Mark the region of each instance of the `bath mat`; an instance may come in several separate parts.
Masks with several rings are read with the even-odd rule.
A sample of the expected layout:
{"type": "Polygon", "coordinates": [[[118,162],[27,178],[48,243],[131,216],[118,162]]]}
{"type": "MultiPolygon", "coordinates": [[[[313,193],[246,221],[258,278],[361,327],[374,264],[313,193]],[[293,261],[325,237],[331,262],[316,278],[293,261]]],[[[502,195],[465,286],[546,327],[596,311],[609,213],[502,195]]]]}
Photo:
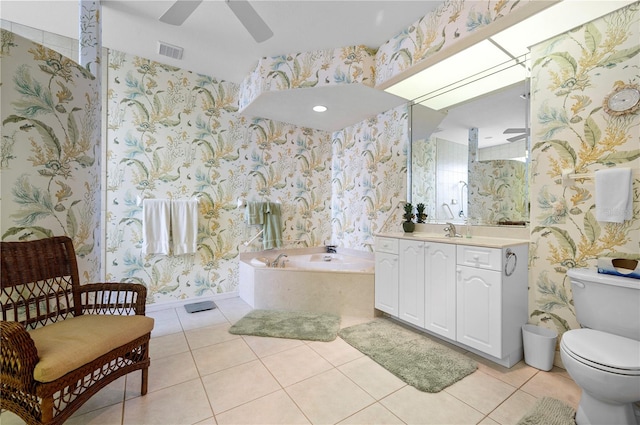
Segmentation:
{"type": "Polygon", "coordinates": [[[233,334],[295,339],[331,342],[336,338],[340,325],[340,317],[332,314],[279,310],[253,310],[233,325],[228,331],[233,334]]]}
{"type": "Polygon", "coordinates": [[[412,331],[385,319],[376,320],[340,330],[339,336],[348,343],[371,358],[379,364],[405,382],[421,391],[433,393],[438,392],[475,371],[478,364],[465,356],[416,332],[412,331]]]}
{"type": "Polygon", "coordinates": [[[561,401],[550,397],[543,397],[537,401],[535,405],[521,418],[517,425],[575,425],[575,410],[561,401]]]}

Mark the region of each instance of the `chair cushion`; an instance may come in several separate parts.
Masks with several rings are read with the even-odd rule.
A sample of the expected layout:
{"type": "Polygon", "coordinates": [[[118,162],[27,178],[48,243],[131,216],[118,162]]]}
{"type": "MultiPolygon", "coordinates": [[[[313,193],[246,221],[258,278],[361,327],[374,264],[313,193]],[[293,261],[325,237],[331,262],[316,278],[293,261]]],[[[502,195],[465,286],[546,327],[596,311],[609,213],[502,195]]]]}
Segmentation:
{"type": "Polygon", "coordinates": [[[38,352],[39,360],[34,369],[34,379],[39,382],[51,382],[109,352],[150,332],[153,328],[154,319],[144,316],[90,315],[81,315],[29,331],[30,335],[34,342],[38,352]]]}

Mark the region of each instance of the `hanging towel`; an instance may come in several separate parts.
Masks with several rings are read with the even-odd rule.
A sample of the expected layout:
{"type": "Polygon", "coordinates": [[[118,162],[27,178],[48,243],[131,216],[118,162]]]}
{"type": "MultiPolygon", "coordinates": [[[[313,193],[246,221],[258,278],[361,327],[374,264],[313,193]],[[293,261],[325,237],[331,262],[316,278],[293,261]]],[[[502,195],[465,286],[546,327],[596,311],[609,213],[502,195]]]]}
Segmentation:
{"type": "Polygon", "coordinates": [[[595,184],[596,220],[604,222],[608,222],[621,223],[632,218],[632,170],[629,168],[617,168],[599,170],[595,172],[595,184]]]}
{"type": "Polygon", "coordinates": [[[272,203],[270,202],[265,204],[263,243],[263,249],[270,249],[282,246],[282,236],[281,213],[280,203],[272,203]]]}
{"type": "Polygon", "coordinates": [[[194,199],[189,200],[173,200],[171,203],[171,227],[173,243],[173,255],[194,254],[197,249],[198,221],[198,201],[194,199]]]}
{"type": "Polygon", "coordinates": [[[246,207],[245,214],[245,218],[248,225],[264,224],[264,216],[265,202],[248,202],[246,207]]]}
{"type": "Polygon", "coordinates": [[[162,254],[167,255],[169,251],[170,200],[166,199],[145,199],[143,202],[143,219],[142,223],[143,233],[143,254],[162,254]]]}

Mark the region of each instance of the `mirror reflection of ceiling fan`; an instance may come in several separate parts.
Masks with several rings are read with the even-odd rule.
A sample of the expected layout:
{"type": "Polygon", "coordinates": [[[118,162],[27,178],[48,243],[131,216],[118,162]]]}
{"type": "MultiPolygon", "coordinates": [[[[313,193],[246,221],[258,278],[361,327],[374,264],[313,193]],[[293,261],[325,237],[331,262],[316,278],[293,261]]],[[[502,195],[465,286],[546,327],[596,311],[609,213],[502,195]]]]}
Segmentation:
{"type": "MultiPolygon", "coordinates": [[[[260,43],[267,40],[273,36],[273,32],[251,5],[248,0],[225,0],[225,2],[247,30],[255,40],[256,42],[260,43]]],[[[193,13],[203,0],[178,0],[158,19],[165,23],[178,26],[183,24],[188,17],[193,13]]]]}
{"type": "Polygon", "coordinates": [[[505,134],[516,134],[518,135],[505,139],[509,142],[514,142],[523,139],[525,139],[530,133],[528,128],[508,128],[502,133],[505,134]]]}

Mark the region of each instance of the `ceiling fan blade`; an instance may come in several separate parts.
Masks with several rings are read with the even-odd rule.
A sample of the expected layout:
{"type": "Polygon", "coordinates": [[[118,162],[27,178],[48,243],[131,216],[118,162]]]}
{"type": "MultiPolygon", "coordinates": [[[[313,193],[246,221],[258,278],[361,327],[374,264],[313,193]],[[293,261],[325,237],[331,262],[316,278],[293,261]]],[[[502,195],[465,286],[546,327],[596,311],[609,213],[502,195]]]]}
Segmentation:
{"type": "Polygon", "coordinates": [[[526,128],[507,128],[503,133],[503,134],[520,133],[528,133],[528,129],[526,128]]]}
{"type": "Polygon", "coordinates": [[[526,134],[523,134],[509,138],[505,139],[509,142],[514,142],[523,139],[524,139],[528,136],[526,134]]]}
{"type": "Polygon", "coordinates": [[[158,19],[162,22],[169,24],[178,26],[183,24],[185,21],[195,10],[202,2],[202,0],[178,0],[158,19]]]}
{"type": "Polygon", "coordinates": [[[248,0],[226,0],[226,2],[236,16],[247,30],[258,43],[265,41],[273,36],[273,32],[251,5],[248,0]]]}

